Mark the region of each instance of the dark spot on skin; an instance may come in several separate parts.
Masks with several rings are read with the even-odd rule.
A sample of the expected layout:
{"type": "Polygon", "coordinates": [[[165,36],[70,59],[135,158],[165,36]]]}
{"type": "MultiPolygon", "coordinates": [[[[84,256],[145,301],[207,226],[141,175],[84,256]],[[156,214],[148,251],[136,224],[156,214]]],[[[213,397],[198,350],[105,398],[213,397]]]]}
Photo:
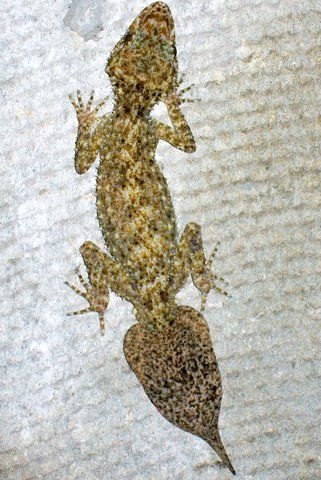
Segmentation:
{"type": "Polygon", "coordinates": [[[131,39],[133,35],[132,33],[128,31],[124,36],[123,39],[125,42],[129,42],[131,39]]]}
{"type": "Polygon", "coordinates": [[[200,239],[198,237],[194,236],[193,236],[190,243],[190,247],[192,252],[194,253],[199,252],[202,248],[202,243],[200,239]]]}

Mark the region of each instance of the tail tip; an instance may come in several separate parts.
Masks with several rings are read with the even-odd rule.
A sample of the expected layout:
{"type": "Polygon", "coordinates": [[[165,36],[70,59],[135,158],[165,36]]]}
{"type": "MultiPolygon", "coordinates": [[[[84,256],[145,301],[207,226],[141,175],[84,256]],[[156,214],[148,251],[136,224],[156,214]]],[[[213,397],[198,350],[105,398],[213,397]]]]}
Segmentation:
{"type": "Polygon", "coordinates": [[[234,468],[229,459],[224,459],[223,463],[230,471],[235,477],[236,473],[236,472],[234,468]]]}
{"type": "Polygon", "coordinates": [[[219,457],[223,465],[225,465],[230,471],[233,475],[236,475],[236,472],[230,460],[222,443],[219,435],[218,430],[216,433],[216,437],[214,441],[211,438],[210,442],[209,440],[204,438],[204,439],[214,450],[219,457]]]}

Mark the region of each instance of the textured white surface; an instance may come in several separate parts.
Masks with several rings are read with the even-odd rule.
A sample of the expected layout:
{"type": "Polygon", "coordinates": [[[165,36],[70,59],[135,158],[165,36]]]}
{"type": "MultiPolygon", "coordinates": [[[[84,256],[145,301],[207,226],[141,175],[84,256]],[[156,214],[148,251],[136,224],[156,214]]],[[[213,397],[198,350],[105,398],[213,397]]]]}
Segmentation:
{"type": "MultiPolygon", "coordinates": [[[[187,83],[196,83],[192,95],[202,100],[183,107],[198,144],[195,155],[184,154],[163,143],[156,153],[164,168],[175,206],[180,232],[188,221],[201,222],[207,252],[218,239],[222,242],[214,270],[230,281],[233,298],[224,302],[213,292],[205,315],[210,325],[223,379],[224,393],[220,425],[223,440],[240,479],[317,480],[321,478],[320,334],[321,208],[321,113],[320,109],[321,37],[321,6],[319,0],[169,0],[175,20],[180,66],[187,83]]],[[[63,280],[74,280],[73,269],[81,263],[78,249],[85,239],[101,243],[94,203],[95,168],[81,178],[75,173],[72,162],[77,121],[67,96],[78,88],[87,93],[95,87],[98,99],[111,91],[104,69],[109,53],[129,24],[149,1],[59,1],[1,0],[1,144],[1,225],[0,466],[0,480],[55,480],[228,479],[232,476],[216,464],[217,457],[204,442],[169,425],[150,403],[124,359],[122,343],[125,332],[134,321],[131,306],[113,296],[106,317],[108,334],[101,340],[95,315],[70,318],[65,313],[81,306],[81,300],[65,287],[63,280]]],[[[189,284],[181,295],[182,302],[199,306],[195,289],[189,284]]]]}

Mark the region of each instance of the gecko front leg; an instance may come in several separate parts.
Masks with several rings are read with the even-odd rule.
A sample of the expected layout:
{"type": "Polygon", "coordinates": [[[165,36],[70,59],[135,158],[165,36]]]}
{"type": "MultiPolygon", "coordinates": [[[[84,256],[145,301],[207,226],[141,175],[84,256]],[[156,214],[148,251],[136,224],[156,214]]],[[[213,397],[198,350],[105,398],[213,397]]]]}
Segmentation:
{"type": "Polygon", "coordinates": [[[95,160],[102,145],[103,141],[106,136],[106,125],[109,115],[98,118],[96,115],[100,109],[105,103],[106,99],[104,99],[98,103],[96,107],[92,110],[91,109],[94,97],[94,91],[92,91],[86,106],[84,105],[80,91],[77,91],[77,101],[71,96],[69,96],[71,102],[75,109],[79,125],[76,143],[75,160],[75,168],[78,174],[83,174],[88,170],[95,160]]]}
{"type": "Polygon", "coordinates": [[[180,108],[180,104],[184,101],[180,95],[189,89],[189,87],[180,93],[172,92],[165,97],[164,101],[173,127],[171,127],[161,122],[156,122],[156,135],[158,139],[166,141],[176,148],[188,153],[193,153],[196,148],[195,140],[191,131],[180,108]]]}
{"type": "Polygon", "coordinates": [[[91,242],[85,242],[80,249],[80,251],[86,267],[89,279],[88,284],[78,272],[79,279],[86,291],[84,293],[74,286],[66,282],[69,287],[88,301],[89,307],[75,312],[68,315],[75,315],[92,312],[97,312],[99,316],[101,336],[105,334],[105,327],[104,314],[108,306],[109,298],[109,288],[121,297],[137,305],[139,301],[135,288],[128,275],[124,270],[121,265],[116,262],[113,258],[101,251],[96,245],[91,242]]]}
{"type": "Polygon", "coordinates": [[[204,311],[207,297],[211,289],[215,290],[219,293],[225,296],[229,296],[229,294],[216,285],[215,281],[220,281],[224,284],[228,284],[222,279],[211,272],[212,260],[215,255],[217,250],[217,245],[207,260],[204,253],[201,231],[201,227],[196,223],[190,222],[185,228],[177,248],[177,252],[174,263],[174,290],[176,294],[182,287],[191,272],[193,282],[196,288],[200,291],[202,296],[201,305],[201,311],[204,311]]]}

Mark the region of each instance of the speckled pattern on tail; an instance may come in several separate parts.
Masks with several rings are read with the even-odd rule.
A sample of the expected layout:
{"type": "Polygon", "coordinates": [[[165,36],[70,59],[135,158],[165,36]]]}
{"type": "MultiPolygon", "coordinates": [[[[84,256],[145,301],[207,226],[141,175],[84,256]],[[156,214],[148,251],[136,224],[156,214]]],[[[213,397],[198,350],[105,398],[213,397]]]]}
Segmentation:
{"type": "Polygon", "coordinates": [[[218,429],[218,421],[222,395],[221,378],[216,358],[213,349],[209,330],[207,324],[202,315],[192,308],[183,306],[177,308],[175,318],[171,324],[160,332],[154,331],[139,324],[132,326],[127,333],[124,340],[124,351],[127,361],[138,378],[149,398],[162,415],[175,426],[201,437],[212,447],[226,466],[235,474],[234,470],[221,441],[218,429]]]}

